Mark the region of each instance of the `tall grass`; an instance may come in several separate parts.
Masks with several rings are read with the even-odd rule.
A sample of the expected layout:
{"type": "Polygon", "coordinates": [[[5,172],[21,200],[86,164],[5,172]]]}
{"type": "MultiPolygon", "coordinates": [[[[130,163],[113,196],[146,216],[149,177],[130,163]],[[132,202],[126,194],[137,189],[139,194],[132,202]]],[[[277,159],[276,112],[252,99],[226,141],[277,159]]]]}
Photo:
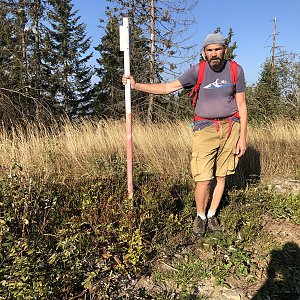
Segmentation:
{"type": "MultiPolygon", "coordinates": [[[[2,172],[9,173],[19,170],[28,176],[37,176],[44,181],[49,179],[57,181],[62,181],[69,177],[75,182],[83,176],[97,174],[106,167],[126,160],[126,140],[124,120],[117,121],[83,121],[76,124],[66,121],[60,126],[53,126],[50,130],[40,124],[29,123],[26,128],[16,127],[8,132],[3,128],[0,132],[1,146],[1,153],[0,162],[2,172]]],[[[249,126],[248,140],[249,152],[243,159],[242,168],[245,168],[248,175],[254,170],[260,172],[259,176],[264,180],[289,177],[294,178],[299,175],[300,163],[300,152],[299,148],[300,134],[300,127],[299,120],[294,121],[276,120],[265,125],[253,124],[249,126]]],[[[166,174],[173,177],[189,175],[190,154],[192,134],[188,121],[179,121],[174,123],[154,124],[144,124],[136,120],[133,125],[133,144],[134,164],[138,165],[146,170],[166,174]]]]}
{"type": "Polygon", "coordinates": [[[299,120],[291,121],[287,121],[283,119],[272,122],[270,122],[263,126],[254,125],[250,127],[249,142],[251,144],[260,152],[260,158],[262,178],[266,179],[271,179],[280,177],[285,178],[287,177],[292,178],[297,177],[299,180],[300,160],[300,151],[299,147],[300,143],[300,127],[299,120]]]}

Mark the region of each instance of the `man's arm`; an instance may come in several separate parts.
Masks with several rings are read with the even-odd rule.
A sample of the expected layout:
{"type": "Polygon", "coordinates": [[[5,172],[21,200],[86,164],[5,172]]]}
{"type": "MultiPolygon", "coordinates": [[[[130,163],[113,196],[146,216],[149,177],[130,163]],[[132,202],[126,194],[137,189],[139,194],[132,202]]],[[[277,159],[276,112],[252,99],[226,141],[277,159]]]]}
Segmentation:
{"type": "Polygon", "coordinates": [[[241,92],[243,93],[237,93],[236,96],[236,101],[240,117],[240,135],[239,140],[237,144],[236,150],[236,154],[240,157],[245,154],[246,149],[247,129],[247,107],[246,103],[245,92],[241,92]]]}
{"type": "Polygon", "coordinates": [[[183,88],[182,84],[177,80],[167,83],[150,84],[136,83],[133,77],[128,75],[124,75],[122,79],[122,81],[124,85],[126,84],[128,79],[130,80],[130,84],[132,89],[144,92],[151,94],[169,94],[183,88]]]}

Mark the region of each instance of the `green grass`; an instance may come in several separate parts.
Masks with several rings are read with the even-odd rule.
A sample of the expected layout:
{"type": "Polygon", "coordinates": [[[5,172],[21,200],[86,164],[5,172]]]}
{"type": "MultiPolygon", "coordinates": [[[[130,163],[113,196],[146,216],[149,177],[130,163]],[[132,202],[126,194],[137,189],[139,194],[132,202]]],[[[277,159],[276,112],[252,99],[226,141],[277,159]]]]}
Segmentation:
{"type": "MultiPolygon", "coordinates": [[[[223,199],[219,216],[225,230],[224,234],[218,237],[208,233],[202,240],[196,240],[192,234],[192,223],[195,212],[193,193],[193,183],[185,177],[173,179],[167,176],[136,169],[134,174],[135,194],[133,201],[127,199],[126,184],[123,179],[125,175],[125,167],[117,170],[110,170],[93,177],[83,178],[79,185],[64,183],[41,183],[33,178],[28,179],[20,173],[2,179],[0,193],[0,261],[0,299],[60,299],[64,298],[101,299],[121,299],[122,295],[134,295],[139,293],[131,283],[147,273],[159,287],[167,280],[171,285],[158,293],[144,294],[145,299],[204,299],[207,297],[196,292],[199,282],[214,279],[214,284],[231,287],[233,281],[240,281],[246,287],[258,282],[261,266],[265,266],[271,254],[285,246],[274,242],[271,234],[262,230],[261,216],[268,214],[275,219],[289,219],[297,226],[300,222],[299,195],[277,195],[263,188],[251,187],[244,191],[229,191],[223,199]],[[165,268],[160,267],[159,261],[165,262],[165,268]]],[[[294,278],[279,288],[285,291],[299,289],[296,280],[300,270],[289,261],[292,269],[284,277],[294,278]]]]}

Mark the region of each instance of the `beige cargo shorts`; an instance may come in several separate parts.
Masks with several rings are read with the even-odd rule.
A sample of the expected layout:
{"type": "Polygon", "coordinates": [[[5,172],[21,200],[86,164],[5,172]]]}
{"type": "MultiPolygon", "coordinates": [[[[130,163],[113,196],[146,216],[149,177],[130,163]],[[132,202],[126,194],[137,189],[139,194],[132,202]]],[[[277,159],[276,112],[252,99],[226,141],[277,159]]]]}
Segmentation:
{"type": "Polygon", "coordinates": [[[194,132],[192,149],[191,170],[194,181],[204,181],[211,180],[215,176],[224,177],[235,173],[235,170],[238,163],[238,157],[235,153],[240,131],[240,124],[237,122],[233,122],[230,134],[229,136],[228,133],[229,122],[226,120],[222,121],[219,121],[219,129],[218,131],[215,124],[194,132]]]}

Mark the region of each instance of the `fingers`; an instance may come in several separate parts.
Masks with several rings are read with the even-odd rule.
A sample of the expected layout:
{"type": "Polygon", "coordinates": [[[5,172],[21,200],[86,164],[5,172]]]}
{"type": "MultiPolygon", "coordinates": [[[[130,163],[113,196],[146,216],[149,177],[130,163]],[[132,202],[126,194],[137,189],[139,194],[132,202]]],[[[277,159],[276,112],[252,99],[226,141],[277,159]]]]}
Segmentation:
{"type": "Polygon", "coordinates": [[[246,147],[243,147],[239,148],[239,146],[236,150],[236,154],[239,158],[243,156],[244,155],[246,151],[246,147]]]}
{"type": "Polygon", "coordinates": [[[245,154],[246,150],[247,149],[241,149],[240,153],[238,155],[239,158],[243,156],[245,154]]]}
{"type": "Polygon", "coordinates": [[[236,146],[236,150],[235,153],[239,158],[243,156],[245,153],[247,148],[247,144],[245,139],[244,138],[240,138],[236,146]]]}
{"type": "Polygon", "coordinates": [[[123,85],[126,85],[128,81],[129,78],[131,85],[135,84],[134,83],[134,80],[132,76],[128,75],[125,75],[125,73],[122,77],[122,81],[123,85]]]}
{"type": "Polygon", "coordinates": [[[123,85],[126,85],[127,83],[127,79],[130,79],[130,76],[129,75],[125,75],[125,73],[122,77],[122,81],[123,85]]]}

